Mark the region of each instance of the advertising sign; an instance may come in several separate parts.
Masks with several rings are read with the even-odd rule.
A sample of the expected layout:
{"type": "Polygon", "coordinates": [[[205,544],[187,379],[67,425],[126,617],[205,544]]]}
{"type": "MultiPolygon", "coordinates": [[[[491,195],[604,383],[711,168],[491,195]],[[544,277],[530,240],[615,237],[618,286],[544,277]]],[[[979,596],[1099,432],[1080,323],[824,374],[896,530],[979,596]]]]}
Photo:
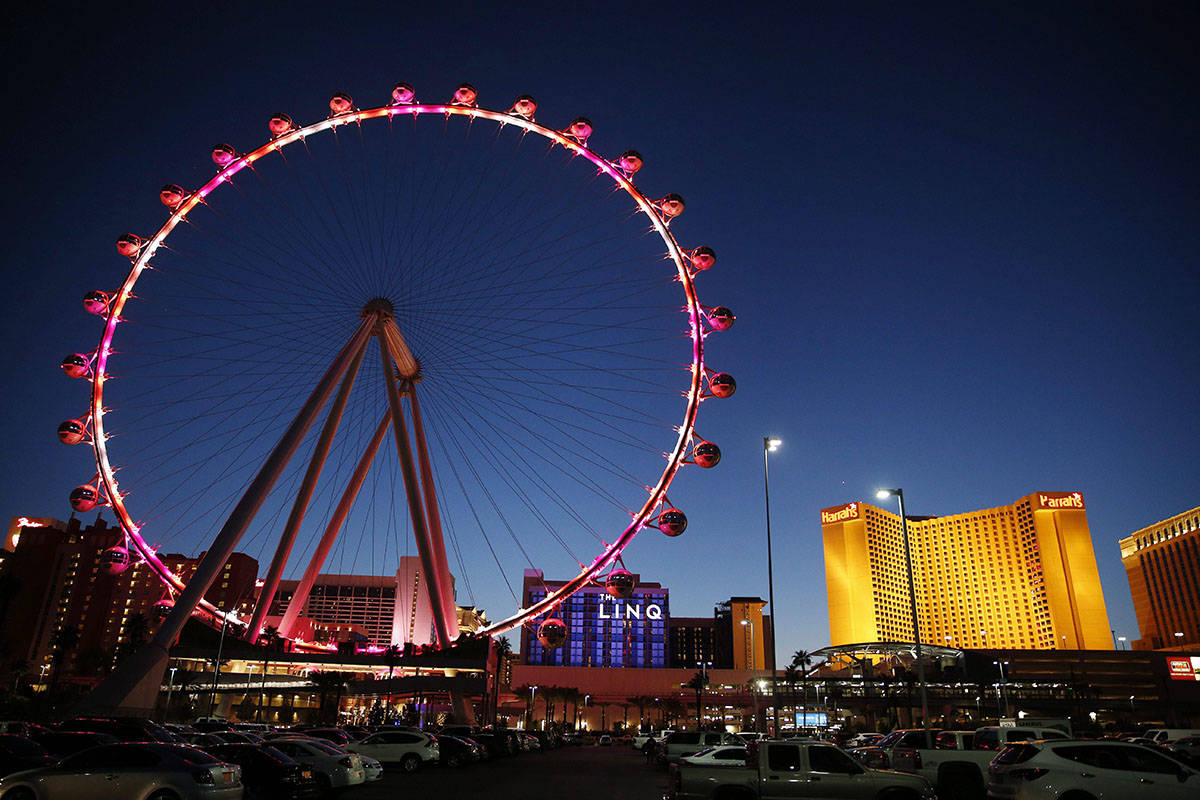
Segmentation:
{"type": "Polygon", "coordinates": [[[1200,681],[1200,657],[1170,657],[1166,658],[1169,675],[1172,680],[1200,681]]]}
{"type": "Polygon", "coordinates": [[[828,725],[828,718],[826,712],[797,712],[795,715],[795,723],[796,727],[822,727],[828,725]]]}
{"type": "Polygon", "coordinates": [[[859,503],[849,503],[849,504],[821,510],[821,520],[822,524],[828,524],[858,519],[860,514],[859,503]]]}
{"type": "Polygon", "coordinates": [[[1048,492],[1038,492],[1037,497],[1039,509],[1055,510],[1062,509],[1084,509],[1085,505],[1081,492],[1064,493],[1048,492]]]}

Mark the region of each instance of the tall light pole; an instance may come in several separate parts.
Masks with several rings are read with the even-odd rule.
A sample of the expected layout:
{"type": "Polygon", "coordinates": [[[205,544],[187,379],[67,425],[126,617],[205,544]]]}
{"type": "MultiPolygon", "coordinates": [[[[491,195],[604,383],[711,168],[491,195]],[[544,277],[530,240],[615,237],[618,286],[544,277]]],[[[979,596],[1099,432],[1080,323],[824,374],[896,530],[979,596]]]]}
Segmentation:
{"type": "Polygon", "coordinates": [[[772,679],[771,683],[772,697],[773,734],[779,736],[778,701],[778,681],[776,661],[776,639],[775,632],[778,622],[778,617],[773,597],[773,567],[770,522],[769,481],[769,453],[776,451],[782,444],[782,440],[774,437],[763,437],[765,506],[766,516],[766,533],[768,553],[768,578],[769,592],[768,601],[770,609],[771,621],[769,628],[770,655],[772,679]]]}
{"type": "Polygon", "coordinates": [[[927,688],[924,664],[921,645],[912,557],[902,489],[879,489],[875,496],[882,500],[892,496],[897,497],[902,525],[902,536],[907,570],[910,605],[915,651],[915,658],[917,663],[923,721],[927,750],[933,747],[928,708],[927,688]]]}
{"type": "Polygon", "coordinates": [[[1004,665],[1010,662],[996,660],[993,663],[999,667],[1001,682],[999,689],[1003,702],[1004,717],[1010,716],[1008,698],[1006,690],[1007,681],[1004,670],[1004,665]]]}
{"type": "Polygon", "coordinates": [[[163,714],[163,722],[168,720],[173,690],[174,677],[178,667],[171,667],[169,671],[168,689],[165,706],[163,714]]]}
{"type": "Polygon", "coordinates": [[[537,685],[530,685],[530,706],[529,723],[527,727],[528,730],[532,730],[534,725],[535,705],[536,700],[535,700],[537,685]]]}

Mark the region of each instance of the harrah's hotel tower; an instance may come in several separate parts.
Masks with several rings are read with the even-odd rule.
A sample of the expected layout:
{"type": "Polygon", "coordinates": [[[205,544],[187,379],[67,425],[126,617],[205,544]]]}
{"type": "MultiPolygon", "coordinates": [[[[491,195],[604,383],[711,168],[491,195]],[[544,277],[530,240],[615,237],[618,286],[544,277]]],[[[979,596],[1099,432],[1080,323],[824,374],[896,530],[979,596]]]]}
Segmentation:
{"type": "MultiPolygon", "coordinates": [[[[1082,494],[1044,491],[1025,496],[1010,505],[946,516],[907,517],[922,643],[963,648],[1060,649],[1112,649],[1112,640],[1082,494]]],[[[833,645],[912,640],[911,612],[900,516],[869,504],[857,502],[821,510],[831,641],[833,645]]]]}

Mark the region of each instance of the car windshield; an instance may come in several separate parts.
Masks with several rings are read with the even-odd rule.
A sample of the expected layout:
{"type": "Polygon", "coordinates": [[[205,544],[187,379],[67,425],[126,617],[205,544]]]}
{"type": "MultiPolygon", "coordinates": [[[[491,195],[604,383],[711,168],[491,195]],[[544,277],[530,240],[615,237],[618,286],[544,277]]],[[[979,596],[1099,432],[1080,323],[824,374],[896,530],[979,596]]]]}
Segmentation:
{"type": "Polygon", "coordinates": [[[344,755],[348,752],[330,742],[323,740],[314,740],[305,743],[330,755],[344,755]]]}
{"type": "Polygon", "coordinates": [[[884,747],[889,746],[899,741],[904,734],[904,731],[896,731],[885,736],[874,744],[877,746],[884,747]]]}
{"type": "Polygon", "coordinates": [[[171,746],[170,751],[189,764],[200,765],[208,765],[221,762],[210,754],[196,747],[182,746],[171,746]]]}
{"type": "Polygon", "coordinates": [[[5,750],[11,753],[22,756],[44,756],[48,755],[48,751],[41,745],[33,741],[17,736],[13,736],[5,739],[0,746],[5,750]]]}

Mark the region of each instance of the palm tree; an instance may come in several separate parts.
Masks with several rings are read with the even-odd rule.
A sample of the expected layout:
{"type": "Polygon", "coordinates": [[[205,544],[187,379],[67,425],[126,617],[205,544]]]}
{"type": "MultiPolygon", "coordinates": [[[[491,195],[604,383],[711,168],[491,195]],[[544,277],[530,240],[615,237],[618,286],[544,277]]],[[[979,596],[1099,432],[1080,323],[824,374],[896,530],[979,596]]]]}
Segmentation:
{"type": "Polygon", "coordinates": [[[55,691],[68,655],[78,646],[80,635],[77,627],[61,627],[51,636],[51,653],[54,666],[49,690],[51,698],[55,696],[55,691]]]}
{"type": "Polygon", "coordinates": [[[388,679],[389,683],[387,697],[387,707],[385,713],[385,719],[390,719],[392,712],[392,701],[391,682],[395,668],[399,663],[402,655],[402,651],[400,645],[392,644],[385,649],[382,654],[384,663],[388,666],[388,679]]]}
{"type": "Polygon", "coordinates": [[[783,675],[785,683],[788,688],[788,695],[793,711],[793,720],[794,718],[796,704],[795,689],[796,684],[801,678],[801,672],[795,665],[787,665],[783,671],[783,675]]]}
{"type": "Polygon", "coordinates": [[[811,673],[810,667],[813,661],[813,655],[808,651],[802,649],[794,652],[791,663],[791,666],[801,670],[801,679],[804,691],[804,704],[807,708],[808,702],[808,678],[811,673]]]}
{"type": "Polygon", "coordinates": [[[16,691],[21,681],[25,676],[29,668],[29,662],[23,658],[15,658],[10,663],[10,668],[14,676],[14,691],[16,691]]]}
{"type": "Polygon", "coordinates": [[[533,715],[534,693],[536,690],[530,684],[525,684],[513,689],[516,694],[524,699],[526,706],[526,714],[527,720],[526,725],[526,729],[532,729],[533,725],[533,715]]]}
{"type": "Polygon", "coordinates": [[[123,626],[122,633],[124,641],[117,647],[116,658],[118,662],[123,661],[128,656],[140,649],[149,640],[150,632],[150,625],[145,616],[140,613],[135,613],[128,617],[123,626]]]}
{"type": "Polygon", "coordinates": [[[696,708],[697,730],[702,729],[703,725],[702,721],[703,707],[703,693],[705,688],[709,683],[705,673],[698,671],[693,676],[685,685],[686,688],[693,689],[696,693],[696,708]]]}
{"type": "Polygon", "coordinates": [[[639,713],[639,733],[645,728],[645,712],[646,706],[654,699],[643,695],[636,696],[627,698],[627,702],[636,707],[639,713]]]}
{"type": "Polygon", "coordinates": [[[319,701],[317,718],[324,723],[329,721],[326,713],[327,703],[330,692],[336,691],[340,706],[340,699],[347,677],[347,673],[332,671],[314,671],[308,675],[310,682],[317,691],[319,701]]]}

